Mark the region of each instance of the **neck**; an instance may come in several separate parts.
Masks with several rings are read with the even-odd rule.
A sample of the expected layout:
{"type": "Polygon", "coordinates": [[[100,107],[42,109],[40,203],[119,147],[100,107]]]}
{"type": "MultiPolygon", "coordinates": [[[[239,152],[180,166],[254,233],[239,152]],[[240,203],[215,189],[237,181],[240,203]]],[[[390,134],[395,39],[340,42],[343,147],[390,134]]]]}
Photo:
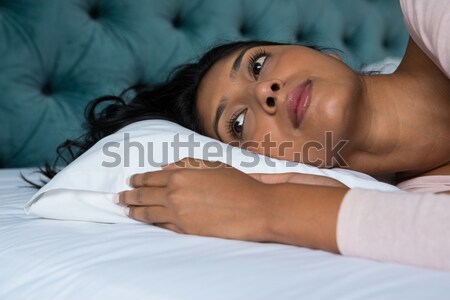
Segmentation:
{"type": "Polygon", "coordinates": [[[359,107],[357,123],[351,139],[352,149],[348,159],[350,167],[371,174],[406,172],[412,174],[437,167],[450,160],[450,126],[448,126],[448,117],[450,113],[450,104],[448,100],[450,93],[448,80],[444,75],[444,81],[437,80],[436,77],[425,76],[399,68],[397,72],[389,75],[361,76],[361,80],[364,88],[359,107]],[[447,89],[440,89],[436,86],[447,86],[447,89]]]}

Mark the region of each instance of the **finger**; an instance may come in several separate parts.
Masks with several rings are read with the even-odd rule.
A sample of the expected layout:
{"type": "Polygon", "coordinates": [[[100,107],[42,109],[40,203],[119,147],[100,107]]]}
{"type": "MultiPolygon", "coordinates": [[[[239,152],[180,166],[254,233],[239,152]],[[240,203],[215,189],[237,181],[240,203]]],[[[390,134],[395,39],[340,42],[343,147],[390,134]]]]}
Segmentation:
{"type": "Polygon", "coordinates": [[[203,160],[190,157],[185,157],[185,158],[167,165],[167,166],[164,167],[164,170],[171,170],[183,168],[200,168],[203,160]]]}
{"type": "Polygon", "coordinates": [[[219,161],[210,161],[189,157],[187,157],[180,160],[171,164],[169,164],[163,167],[163,170],[172,170],[181,168],[206,169],[214,169],[218,168],[227,167],[228,165],[219,161]]]}
{"type": "Polygon", "coordinates": [[[156,223],[152,225],[175,232],[178,233],[182,233],[182,231],[175,225],[171,223],[156,223]]]}
{"type": "Polygon", "coordinates": [[[142,187],[140,188],[135,188],[135,189],[118,193],[118,197],[116,201],[118,205],[127,206],[131,205],[138,206],[162,205],[166,202],[164,201],[167,197],[167,192],[166,188],[162,187],[142,187]]]}
{"type": "Polygon", "coordinates": [[[187,168],[190,163],[194,163],[194,166],[196,163],[192,161],[196,159],[186,157],[182,159],[166,165],[161,168],[164,170],[173,170],[183,168],[187,168]]]}
{"type": "Polygon", "coordinates": [[[133,219],[143,222],[152,224],[153,223],[167,223],[171,221],[170,214],[169,210],[162,206],[129,206],[128,216],[133,219]]]}
{"type": "Polygon", "coordinates": [[[157,171],[147,172],[139,174],[135,174],[130,177],[129,181],[129,185],[136,188],[139,187],[162,187],[166,186],[169,180],[169,176],[170,176],[169,172],[165,171],[157,171]]]}
{"type": "Polygon", "coordinates": [[[180,160],[166,165],[164,166],[162,166],[162,170],[175,170],[181,168],[185,168],[186,163],[182,160],[180,160]]]}

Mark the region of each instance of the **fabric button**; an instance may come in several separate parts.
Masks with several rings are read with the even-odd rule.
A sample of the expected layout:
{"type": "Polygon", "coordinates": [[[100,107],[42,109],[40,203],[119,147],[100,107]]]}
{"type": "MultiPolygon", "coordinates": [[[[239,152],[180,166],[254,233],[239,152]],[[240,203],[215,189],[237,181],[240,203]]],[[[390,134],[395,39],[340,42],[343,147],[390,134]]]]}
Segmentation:
{"type": "Polygon", "coordinates": [[[295,38],[298,41],[303,41],[305,38],[305,33],[302,31],[300,31],[296,33],[295,38]]]}
{"type": "Polygon", "coordinates": [[[100,10],[98,6],[95,6],[91,8],[88,13],[89,13],[90,18],[96,20],[94,19],[98,19],[100,16],[100,10]]]}
{"type": "Polygon", "coordinates": [[[182,22],[180,17],[181,16],[177,15],[176,16],[172,21],[172,26],[175,28],[180,28],[182,26],[182,22]]]}
{"type": "Polygon", "coordinates": [[[244,36],[245,35],[248,33],[248,30],[246,26],[244,25],[243,25],[239,27],[239,33],[244,36]]]}
{"type": "Polygon", "coordinates": [[[344,36],[344,38],[342,40],[344,45],[348,47],[351,47],[353,43],[353,39],[349,36],[344,36]]]}
{"type": "Polygon", "coordinates": [[[50,96],[52,93],[52,88],[50,84],[51,83],[47,83],[41,88],[41,92],[43,95],[50,96]]]}

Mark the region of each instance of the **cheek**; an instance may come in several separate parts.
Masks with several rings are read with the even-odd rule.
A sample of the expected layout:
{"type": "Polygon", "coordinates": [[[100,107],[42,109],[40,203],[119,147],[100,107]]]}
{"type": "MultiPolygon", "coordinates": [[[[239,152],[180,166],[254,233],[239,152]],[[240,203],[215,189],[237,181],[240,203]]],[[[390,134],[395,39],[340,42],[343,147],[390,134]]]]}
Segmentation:
{"type": "Polygon", "coordinates": [[[342,77],[335,76],[331,76],[327,78],[318,79],[314,88],[312,100],[309,109],[309,113],[305,119],[307,121],[308,135],[315,137],[319,134],[323,135],[324,131],[331,131],[345,135],[345,133],[353,123],[353,119],[357,114],[358,101],[361,97],[362,89],[358,76],[352,72],[343,71],[342,77]]]}
{"type": "Polygon", "coordinates": [[[301,151],[304,145],[316,140],[322,135],[323,131],[317,128],[314,133],[310,132],[300,132],[300,136],[294,134],[293,130],[287,125],[291,121],[281,119],[278,117],[271,117],[264,115],[255,114],[252,110],[248,112],[244,137],[244,141],[241,145],[242,148],[260,154],[279,159],[294,161],[301,161],[302,157],[301,151]]]}
{"type": "Polygon", "coordinates": [[[309,120],[308,128],[313,132],[316,130],[322,131],[335,129],[342,121],[342,115],[346,108],[348,100],[348,94],[345,86],[340,86],[324,81],[318,81],[315,87],[315,89],[309,109],[308,122],[309,120]]]}
{"type": "Polygon", "coordinates": [[[286,138],[282,133],[274,118],[262,116],[256,116],[251,112],[248,117],[247,124],[247,132],[244,136],[244,142],[241,147],[251,151],[268,156],[275,157],[275,151],[282,141],[286,140],[286,138]]]}
{"type": "Polygon", "coordinates": [[[246,149],[250,151],[277,159],[290,161],[301,162],[312,165],[318,166],[322,166],[325,159],[325,139],[325,133],[318,134],[315,138],[296,137],[285,134],[279,131],[277,127],[268,127],[269,122],[263,122],[254,133],[253,137],[242,144],[242,148],[246,149]]]}

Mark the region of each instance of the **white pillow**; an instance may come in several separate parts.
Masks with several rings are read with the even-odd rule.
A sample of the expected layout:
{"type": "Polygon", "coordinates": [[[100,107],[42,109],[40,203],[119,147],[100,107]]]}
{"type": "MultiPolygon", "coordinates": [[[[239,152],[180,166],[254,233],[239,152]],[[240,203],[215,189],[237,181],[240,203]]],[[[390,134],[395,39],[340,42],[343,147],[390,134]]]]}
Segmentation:
{"type": "Polygon", "coordinates": [[[112,198],[116,193],[130,188],[126,183],[126,179],[133,174],[159,170],[161,163],[170,163],[186,157],[193,157],[207,160],[222,161],[246,173],[277,173],[294,172],[327,176],[338,180],[351,188],[363,188],[390,191],[400,191],[394,186],[380,182],[363,173],[341,169],[321,169],[303,164],[273,159],[222,143],[216,140],[203,136],[169,121],[159,120],[149,120],[137,122],[125,127],[116,133],[106,137],[98,142],[90,149],[60,172],[47,184],[38,191],[27,204],[25,211],[29,213],[46,218],[113,223],[130,223],[137,222],[124,215],[122,207],[113,204],[112,198]],[[189,140],[191,144],[196,143],[195,147],[188,147],[189,140]]]}
{"type": "Polygon", "coordinates": [[[377,71],[381,73],[382,74],[389,74],[394,73],[400,64],[402,59],[398,57],[387,57],[383,59],[383,60],[369,64],[365,66],[363,66],[362,71],[364,72],[377,71]]]}

